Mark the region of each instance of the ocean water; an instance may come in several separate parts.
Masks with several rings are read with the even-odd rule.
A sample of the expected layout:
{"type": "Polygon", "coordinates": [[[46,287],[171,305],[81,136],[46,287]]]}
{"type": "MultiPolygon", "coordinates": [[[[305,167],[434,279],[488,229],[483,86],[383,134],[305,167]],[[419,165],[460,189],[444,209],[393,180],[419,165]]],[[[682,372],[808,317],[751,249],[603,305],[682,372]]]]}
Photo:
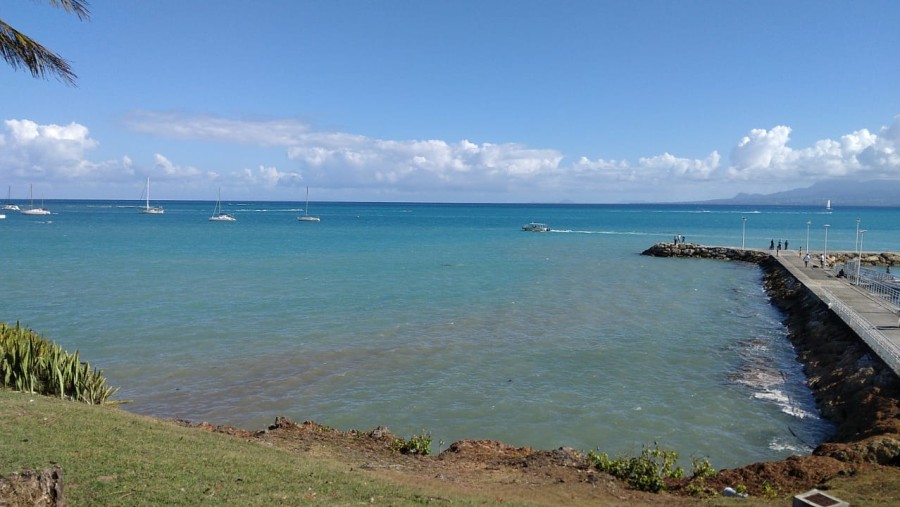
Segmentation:
{"type": "Polygon", "coordinates": [[[900,210],[879,208],[838,209],[830,214],[810,208],[667,205],[514,205],[311,203],[311,213],[322,217],[321,223],[299,223],[302,203],[223,202],[237,223],[209,223],[213,202],[167,202],[164,216],[139,215],[137,201],[48,201],[49,218],[11,214],[0,222],[0,319],[31,327],[103,370],[129,412],[261,429],[282,415],[297,421],[309,419],[341,429],[370,429],[383,424],[402,437],[428,431],[436,453],[458,439],[498,439],[513,445],[636,453],[654,442],[688,457],[708,457],[716,467],[731,467],[810,451],[831,429],[819,416],[777,310],[766,300],[759,267],[743,263],[644,257],[639,252],[678,233],[701,244],[767,247],[770,240],[788,239],[792,249],[808,244],[814,252],[825,249],[824,224],[829,223],[828,251],[856,249],[859,217],[867,252],[900,249],[900,210]],[[546,221],[552,233],[524,233],[522,223],[546,221]]]}

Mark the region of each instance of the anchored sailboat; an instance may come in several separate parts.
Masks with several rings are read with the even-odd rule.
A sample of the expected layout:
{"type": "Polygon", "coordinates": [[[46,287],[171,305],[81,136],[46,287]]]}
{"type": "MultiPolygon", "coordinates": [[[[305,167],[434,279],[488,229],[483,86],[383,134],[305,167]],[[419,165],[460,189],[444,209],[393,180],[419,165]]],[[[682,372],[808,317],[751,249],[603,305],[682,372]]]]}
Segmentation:
{"type": "Polygon", "coordinates": [[[1,206],[0,205],[0,210],[13,211],[20,211],[19,206],[11,202],[11,185],[8,191],[7,203],[1,206]]]}
{"type": "Polygon", "coordinates": [[[307,186],[306,193],[306,205],[303,216],[298,217],[298,221],[309,222],[319,222],[320,218],[316,216],[311,216],[308,214],[309,206],[309,189],[307,186]]]}
{"type": "Polygon", "coordinates": [[[40,207],[34,207],[33,192],[33,184],[30,187],[30,201],[31,203],[29,208],[20,211],[20,213],[27,215],[49,215],[52,213],[43,207],[43,200],[40,207]]]}
{"type": "Polygon", "coordinates": [[[140,210],[140,214],[164,214],[164,208],[156,206],[152,207],[150,205],[150,178],[148,177],[145,191],[146,201],[145,207],[140,210]]]}
{"type": "Polygon", "coordinates": [[[233,222],[237,219],[231,215],[227,214],[222,210],[220,202],[221,192],[221,188],[219,188],[218,196],[215,209],[214,210],[213,215],[209,217],[209,221],[214,221],[233,222]]]}

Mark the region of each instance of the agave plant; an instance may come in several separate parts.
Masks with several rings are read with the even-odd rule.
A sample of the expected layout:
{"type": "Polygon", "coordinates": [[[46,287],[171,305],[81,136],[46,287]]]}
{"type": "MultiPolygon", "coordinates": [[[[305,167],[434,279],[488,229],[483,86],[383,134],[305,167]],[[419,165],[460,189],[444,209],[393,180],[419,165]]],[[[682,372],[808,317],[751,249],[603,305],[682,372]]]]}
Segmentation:
{"type": "Polygon", "coordinates": [[[118,389],[107,386],[102,370],[92,369],[88,363],[80,361],[78,351],[70,354],[30,329],[22,328],[18,323],[13,327],[5,323],[0,323],[0,378],[3,386],[26,392],[57,396],[91,404],[107,404],[118,389]]]}

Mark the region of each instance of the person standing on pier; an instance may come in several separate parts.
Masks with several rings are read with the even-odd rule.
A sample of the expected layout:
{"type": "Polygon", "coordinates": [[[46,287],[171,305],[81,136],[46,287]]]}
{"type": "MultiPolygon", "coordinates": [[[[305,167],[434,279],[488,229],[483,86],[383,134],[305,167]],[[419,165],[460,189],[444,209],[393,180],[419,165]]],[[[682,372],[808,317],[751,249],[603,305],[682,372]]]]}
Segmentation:
{"type": "Polygon", "coordinates": [[[806,267],[808,268],[809,260],[810,262],[810,256],[808,252],[803,258],[803,261],[806,267]]]}
{"type": "Polygon", "coordinates": [[[788,247],[788,240],[785,240],[784,243],[784,248],[786,252],[789,248],[788,247]]]}
{"type": "Polygon", "coordinates": [[[782,244],[780,240],[779,241],[777,246],[776,255],[777,256],[779,255],[782,248],[782,244]]]}
{"type": "Polygon", "coordinates": [[[770,240],[770,244],[769,249],[772,250],[774,249],[774,240],[770,240]]]}

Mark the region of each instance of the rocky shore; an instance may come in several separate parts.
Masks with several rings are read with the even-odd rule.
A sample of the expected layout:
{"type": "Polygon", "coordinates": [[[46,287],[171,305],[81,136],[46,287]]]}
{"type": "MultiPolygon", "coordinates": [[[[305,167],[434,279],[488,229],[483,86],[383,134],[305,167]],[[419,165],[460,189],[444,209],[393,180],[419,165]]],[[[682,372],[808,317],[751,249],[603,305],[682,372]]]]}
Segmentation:
{"type": "MultiPolygon", "coordinates": [[[[839,317],[767,252],[686,244],[659,243],[644,251],[643,255],[666,257],[684,257],[753,262],[763,269],[763,284],[773,304],[784,313],[788,336],[795,348],[823,417],[834,423],[836,430],[831,439],[814,450],[812,458],[830,458],[840,463],[838,470],[849,464],[860,463],[900,466],[900,380],[839,317]]],[[[886,265],[900,260],[900,253],[864,254],[862,263],[886,265]]],[[[857,256],[851,254],[837,253],[829,256],[829,263],[840,263],[857,256]]]]}

